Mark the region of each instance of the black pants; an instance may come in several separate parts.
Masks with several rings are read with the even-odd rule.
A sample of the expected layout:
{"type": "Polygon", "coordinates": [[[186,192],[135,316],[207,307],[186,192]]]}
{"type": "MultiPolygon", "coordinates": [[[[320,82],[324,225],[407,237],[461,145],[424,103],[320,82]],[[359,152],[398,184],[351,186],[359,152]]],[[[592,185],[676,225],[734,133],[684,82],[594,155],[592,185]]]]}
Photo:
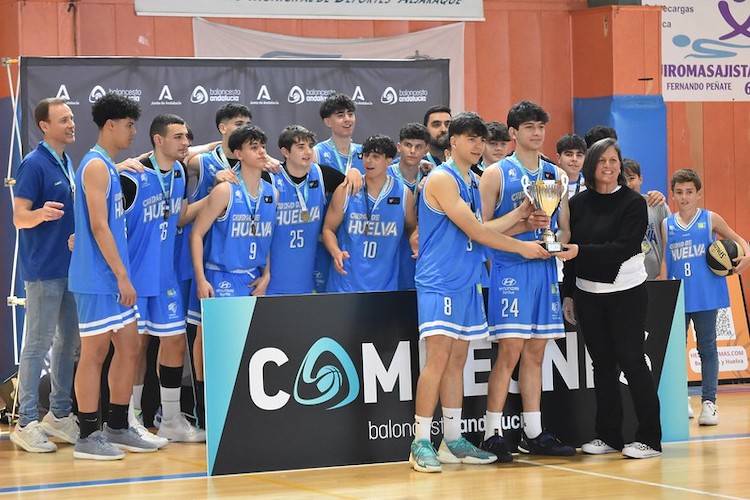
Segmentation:
{"type": "Polygon", "coordinates": [[[576,290],[574,300],[576,317],[592,360],[597,407],[596,418],[596,436],[615,449],[622,449],[625,442],[622,435],[623,414],[619,379],[620,369],[627,379],[638,422],[635,440],[646,444],[657,450],[661,450],[661,434],[659,400],[653,378],[644,358],[644,334],[648,297],[646,288],[644,284],[628,290],[603,294],[597,294],[576,290]]]}

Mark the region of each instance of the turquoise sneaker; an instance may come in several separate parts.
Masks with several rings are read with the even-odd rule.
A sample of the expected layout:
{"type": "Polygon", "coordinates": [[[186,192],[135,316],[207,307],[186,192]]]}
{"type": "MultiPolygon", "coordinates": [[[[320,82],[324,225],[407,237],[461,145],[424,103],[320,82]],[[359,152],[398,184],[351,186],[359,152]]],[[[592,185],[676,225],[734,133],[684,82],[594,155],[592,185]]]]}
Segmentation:
{"type": "Polygon", "coordinates": [[[442,471],[441,463],[438,459],[437,455],[430,441],[426,439],[412,441],[411,450],[409,458],[409,462],[415,471],[430,473],[442,471]]]}
{"type": "Polygon", "coordinates": [[[478,448],[462,436],[454,441],[450,441],[443,440],[440,446],[437,457],[441,463],[458,464],[456,463],[475,464],[488,464],[497,461],[497,456],[478,448]]]}

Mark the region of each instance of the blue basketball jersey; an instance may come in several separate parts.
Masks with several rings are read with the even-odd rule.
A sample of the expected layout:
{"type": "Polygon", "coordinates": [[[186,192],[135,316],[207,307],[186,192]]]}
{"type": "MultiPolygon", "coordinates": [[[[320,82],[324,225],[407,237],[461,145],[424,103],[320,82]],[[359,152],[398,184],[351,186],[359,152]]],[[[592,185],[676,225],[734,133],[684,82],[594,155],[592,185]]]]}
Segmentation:
{"type": "Polygon", "coordinates": [[[319,165],[325,165],[338,170],[342,173],[346,174],[347,169],[347,165],[352,164],[350,165],[364,174],[364,167],[362,159],[362,145],[352,142],[350,145],[350,155],[340,153],[332,139],[327,140],[319,143],[314,146],[319,165]]]}
{"type": "Polygon", "coordinates": [[[233,184],[226,212],[214,222],[207,235],[207,253],[205,257],[205,268],[224,272],[250,274],[256,277],[261,275],[269,253],[274,230],[277,206],[273,186],[265,180],[261,180],[261,187],[258,198],[249,197],[250,205],[249,207],[241,186],[233,184]]]}
{"type": "Polygon", "coordinates": [[[175,272],[179,281],[189,280],[193,278],[193,271],[189,241],[192,224],[188,224],[182,227],[178,227],[175,238],[175,272]]]}
{"type": "Polygon", "coordinates": [[[68,274],[69,290],[76,293],[93,294],[117,294],[119,289],[114,274],[106,262],[92,233],[83,180],[84,173],[92,160],[97,159],[104,162],[110,175],[106,201],[107,219],[117,250],[125,268],[129,271],[129,262],[123,196],[119,176],[114,163],[104,151],[98,147],[90,150],[83,158],[75,176],[76,185],[74,210],[75,214],[75,243],[68,274]]]}
{"type": "Polygon", "coordinates": [[[154,169],[147,168],[140,174],[124,172],[120,175],[130,180],[136,185],[136,194],[133,203],[126,211],[127,237],[131,271],[131,280],[139,297],[157,296],[171,288],[176,288],[177,278],[175,271],[175,240],[180,213],[185,192],[185,176],[180,162],[175,162],[170,173],[161,174],[170,199],[166,202],[158,174],[154,169]]]}
{"type": "Polygon", "coordinates": [[[285,170],[271,176],[279,196],[276,213],[276,225],[271,246],[271,280],[267,290],[267,294],[298,294],[311,293],[314,289],[314,268],[317,249],[327,202],[321,169],[318,165],[313,164],[305,180],[298,186],[289,176],[285,170]]]}
{"type": "MultiPolygon", "coordinates": [[[[421,291],[449,292],[462,290],[480,282],[481,266],[484,256],[484,248],[476,242],[472,242],[466,234],[451,221],[445,213],[428,205],[425,195],[420,195],[418,204],[419,256],[417,260],[415,280],[417,289],[421,291]]],[[[454,162],[449,161],[433,169],[427,179],[425,188],[434,172],[447,172],[455,180],[460,197],[473,209],[477,219],[481,221],[481,202],[478,178],[473,172],[469,172],[471,182],[469,186],[457,172],[454,162]]]]}
{"type": "MultiPolygon", "coordinates": [[[[398,288],[401,290],[414,289],[415,285],[414,280],[416,265],[416,261],[412,256],[412,251],[409,242],[409,235],[404,233],[400,243],[399,272],[399,281],[398,288]]],[[[416,203],[417,188],[423,177],[422,170],[418,171],[416,182],[411,183],[404,179],[399,167],[399,162],[389,165],[389,174],[400,180],[414,195],[414,202],[416,203]]]]}
{"type": "Polygon", "coordinates": [[[726,278],[715,275],[710,269],[706,261],[706,253],[711,243],[715,240],[711,223],[711,211],[699,209],[696,214],[687,226],[682,225],[674,213],[667,218],[666,258],[667,277],[673,279],[679,279],[683,281],[685,294],[685,312],[696,312],[728,307],[729,299],[726,278]]]}
{"type": "Polygon", "coordinates": [[[347,197],[344,208],[344,218],[337,232],[338,243],[341,250],[349,253],[349,259],[344,260],[344,268],[346,275],[339,274],[332,265],[329,274],[327,290],[332,292],[391,291],[398,289],[399,262],[401,241],[404,233],[406,188],[401,181],[388,175],[380,194],[377,198],[365,193],[366,185],[358,193],[347,197]]]}
{"type": "MultiPolygon", "coordinates": [[[[498,218],[510,212],[522,204],[526,197],[520,180],[525,176],[533,183],[536,179],[549,180],[558,180],[558,171],[555,165],[539,159],[539,169],[535,172],[529,172],[518,160],[514,154],[487,168],[499,168],[502,180],[502,189],[494,211],[494,217],[498,218]]],[[[529,262],[526,258],[516,253],[491,249],[489,255],[493,266],[509,266],[529,262]]],[[[534,241],[540,239],[541,235],[541,231],[530,231],[514,235],[514,238],[524,241],[534,241]]],[[[557,218],[558,210],[552,215],[551,228],[554,233],[557,229],[557,218]]]]}
{"type": "Polygon", "coordinates": [[[239,171],[239,161],[233,169],[229,164],[223,151],[222,145],[219,145],[211,151],[199,155],[199,177],[195,189],[190,197],[190,202],[201,200],[207,196],[214,186],[217,173],[225,169],[231,169],[238,173],[239,171]]]}

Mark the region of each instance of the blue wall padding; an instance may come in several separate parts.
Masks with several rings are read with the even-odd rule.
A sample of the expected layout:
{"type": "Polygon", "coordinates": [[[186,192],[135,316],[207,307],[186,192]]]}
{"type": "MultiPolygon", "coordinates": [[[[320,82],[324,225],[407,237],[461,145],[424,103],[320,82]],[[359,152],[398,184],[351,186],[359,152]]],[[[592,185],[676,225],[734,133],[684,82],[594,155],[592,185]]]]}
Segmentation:
{"type": "Polygon", "coordinates": [[[666,195],[668,183],[667,153],[666,109],[662,96],[613,96],[594,98],[574,98],[574,128],[576,133],[582,136],[594,125],[605,125],[615,128],[624,157],[635,159],[641,166],[644,182],[642,191],[658,190],[666,195]]]}

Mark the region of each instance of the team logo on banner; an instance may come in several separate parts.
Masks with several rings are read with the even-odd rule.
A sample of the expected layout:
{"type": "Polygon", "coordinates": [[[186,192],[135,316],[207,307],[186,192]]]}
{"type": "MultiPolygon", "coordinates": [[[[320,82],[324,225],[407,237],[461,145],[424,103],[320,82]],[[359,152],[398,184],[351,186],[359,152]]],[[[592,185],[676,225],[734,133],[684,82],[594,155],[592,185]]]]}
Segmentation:
{"type": "Polygon", "coordinates": [[[263,84],[260,88],[255,99],[249,103],[252,105],[277,105],[280,103],[276,100],[272,99],[267,85],[263,84]]]}
{"type": "Polygon", "coordinates": [[[381,96],[381,103],[388,105],[395,105],[398,101],[398,95],[393,87],[388,86],[384,91],[381,96]]]}
{"type": "Polygon", "coordinates": [[[190,101],[195,104],[204,104],[208,102],[209,98],[208,93],[204,87],[198,84],[193,90],[190,97],[190,101]]]}
{"type": "Polygon", "coordinates": [[[368,106],[374,104],[366,99],[361,88],[358,84],[352,94],[352,100],[358,105],[363,105],[368,106]]]}
{"type": "Polygon", "coordinates": [[[105,90],[102,86],[98,85],[97,85],[92,88],[88,99],[90,103],[94,103],[95,102],[106,94],[105,90]]]}
{"type": "Polygon", "coordinates": [[[77,101],[72,100],[68,91],[66,84],[61,84],[55,97],[59,99],[66,99],[66,104],[71,105],[77,105],[81,104],[77,101]]]}
{"type": "Polygon", "coordinates": [[[170,90],[169,85],[163,85],[158,97],[157,100],[151,102],[151,105],[155,106],[170,105],[182,105],[182,101],[175,101],[170,90]]]}
{"type": "Polygon", "coordinates": [[[305,94],[303,90],[299,86],[295,85],[290,90],[288,96],[288,102],[292,104],[300,104],[305,102],[305,94]]]}
{"type": "Polygon", "coordinates": [[[381,103],[389,105],[395,104],[399,102],[404,103],[423,103],[427,102],[429,95],[429,91],[425,89],[399,89],[397,90],[389,86],[383,92],[381,96],[381,103]]]}
{"type": "Polygon", "coordinates": [[[358,396],[360,387],[358,375],[351,358],[339,343],[329,337],[323,337],[313,344],[303,360],[296,377],[294,388],[294,400],[305,406],[321,405],[331,401],[348,385],[346,396],[337,403],[327,407],[328,410],[340,408],[353,402],[358,396]],[[327,364],[315,371],[316,363],[327,354],[337,360],[341,367],[327,364]],[[319,395],[312,397],[308,397],[301,395],[300,387],[314,386],[319,395]]]}

